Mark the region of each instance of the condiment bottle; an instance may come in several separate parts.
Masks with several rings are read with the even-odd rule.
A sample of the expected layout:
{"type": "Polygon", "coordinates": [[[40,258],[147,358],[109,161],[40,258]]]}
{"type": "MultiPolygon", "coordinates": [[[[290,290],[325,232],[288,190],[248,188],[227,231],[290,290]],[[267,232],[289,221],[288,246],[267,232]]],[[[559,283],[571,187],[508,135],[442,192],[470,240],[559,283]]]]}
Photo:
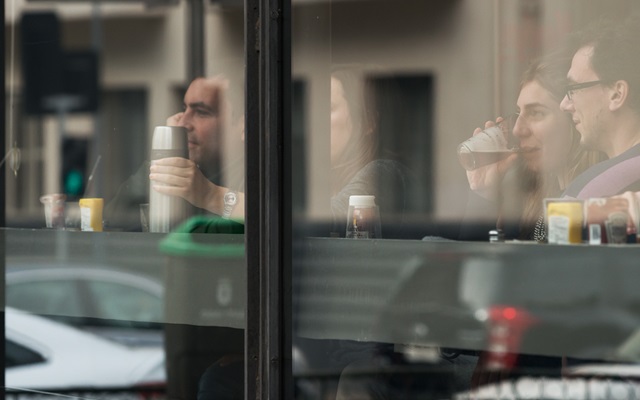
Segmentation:
{"type": "Polygon", "coordinates": [[[381,229],[379,209],[375,202],[375,196],[371,195],[352,195],[349,199],[349,206],[347,220],[346,237],[357,239],[381,238],[381,229]]]}

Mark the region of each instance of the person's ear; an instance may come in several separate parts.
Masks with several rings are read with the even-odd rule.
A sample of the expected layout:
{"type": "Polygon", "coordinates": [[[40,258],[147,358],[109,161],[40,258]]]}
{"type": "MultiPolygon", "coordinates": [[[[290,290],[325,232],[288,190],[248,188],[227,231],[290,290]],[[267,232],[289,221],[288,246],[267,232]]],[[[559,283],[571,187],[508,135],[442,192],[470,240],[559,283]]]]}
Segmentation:
{"type": "Polygon", "coordinates": [[[611,87],[609,94],[609,107],[611,111],[615,111],[621,108],[626,102],[629,96],[629,85],[627,81],[621,80],[617,80],[611,87]]]}

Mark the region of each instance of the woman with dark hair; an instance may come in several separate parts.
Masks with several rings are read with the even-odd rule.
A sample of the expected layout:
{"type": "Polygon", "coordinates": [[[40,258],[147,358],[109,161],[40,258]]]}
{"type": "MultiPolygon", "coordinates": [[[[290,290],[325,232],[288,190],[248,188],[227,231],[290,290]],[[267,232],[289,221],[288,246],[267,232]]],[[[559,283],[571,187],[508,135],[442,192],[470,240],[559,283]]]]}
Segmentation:
{"type": "MultiPolygon", "coordinates": [[[[604,158],[601,153],[583,150],[580,146],[580,136],[572,123],[570,116],[561,110],[559,105],[565,94],[565,79],[569,59],[556,56],[549,56],[533,63],[524,73],[517,102],[517,113],[513,120],[512,131],[519,144],[520,152],[496,163],[466,173],[473,193],[470,204],[474,203],[475,215],[497,215],[497,227],[505,231],[506,236],[519,239],[544,241],[546,237],[543,216],[543,198],[558,197],[571,181],[580,173],[604,158]]],[[[488,120],[485,129],[496,124],[488,120]]],[[[482,130],[476,128],[474,136],[482,130]]],[[[496,123],[502,122],[502,118],[497,118],[496,123]]],[[[463,225],[463,240],[465,234],[463,225]]]]}
{"type": "Polygon", "coordinates": [[[389,158],[379,158],[381,152],[377,135],[377,113],[371,88],[366,83],[362,75],[353,67],[336,68],[331,75],[331,187],[332,191],[331,206],[334,219],[334,231],[341,236],[345,233],[347,213],[350,195],[375,195],[377,204],[380,209],[383,233],[384,227],[393,224],[397,227],[402,222],[406,204],[405,194],[409,185],[411,174],[402,164],[389,158]]]}
{"type": "Polygon", "coordinates": [[[345,186],[361,168],[377,157],[378,143],[376,135],[376,118],[377,114],[374,110],[368,88],[360,77],[353,71],[342,69],[337,69],[331,75],[331,154],[332,186],[333,192],[337,192],[345,186]]]}

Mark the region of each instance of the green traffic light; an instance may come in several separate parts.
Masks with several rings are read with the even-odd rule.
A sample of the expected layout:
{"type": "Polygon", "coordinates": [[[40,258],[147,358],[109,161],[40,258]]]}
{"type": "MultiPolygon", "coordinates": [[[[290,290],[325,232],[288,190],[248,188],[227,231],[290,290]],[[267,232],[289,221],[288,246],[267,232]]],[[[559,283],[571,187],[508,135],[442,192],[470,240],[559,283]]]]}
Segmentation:
{"type": "Polygon", "coordinates": [[[80,171],[76,170],[71,170],[67,175],[64,182],[65,192],[70,195],[80,195],[82,191],[83,183],[83,175],[80,171]]]}

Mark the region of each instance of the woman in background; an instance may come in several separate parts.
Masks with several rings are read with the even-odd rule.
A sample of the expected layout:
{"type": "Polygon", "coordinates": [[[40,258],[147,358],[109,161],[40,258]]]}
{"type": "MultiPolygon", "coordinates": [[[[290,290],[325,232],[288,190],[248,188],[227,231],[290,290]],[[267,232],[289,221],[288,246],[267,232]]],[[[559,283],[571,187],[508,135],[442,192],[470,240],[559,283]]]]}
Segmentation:
{"type": "Polygon", "coordinates": [[[377,113],[375,101],[371,88],[367,85],[360,71],[352,67],[335,68],[331,76],[331,117],[330,121],[331,135],[331,208],[333,215],[333,231],[342,237],[345,233],[347,213],[350,195],[375,195],[377,204],[380,209],[383,237],[386,227],[397,227],[402,224],[407,203],[406,194],[412,178],[407,168],[387,155],[380,157],[384,149],[380,149],[377,128],[377,113]]]}

